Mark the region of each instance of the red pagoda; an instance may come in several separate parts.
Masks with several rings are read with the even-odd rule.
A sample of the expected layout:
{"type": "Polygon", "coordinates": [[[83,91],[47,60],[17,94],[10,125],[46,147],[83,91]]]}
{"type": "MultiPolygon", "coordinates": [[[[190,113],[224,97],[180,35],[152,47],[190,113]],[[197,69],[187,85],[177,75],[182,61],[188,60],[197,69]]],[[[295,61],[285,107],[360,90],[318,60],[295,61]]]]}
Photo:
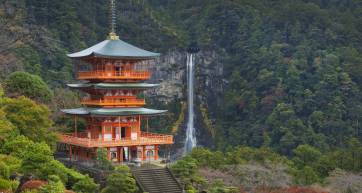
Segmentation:
{"type": "Polygon", "coordinates": [[[146,101],[138,96],[145,90],[159,85],[151,84],[144,82],[150,79],[151,75],[149,68],[150,63],[160,54],[147,51],[134,46],[120,40],[114,31],[114,25],[113,23],[108,39],[82,51],[67,55],[76,61],[75,63],[77,78],[83,82],[75,84],[68,84],[69,87],[81,90],[85,93],[85,97],[80,101],[84,106],[79,108],[71,109],[63,109],[62,112],[73,116],[75,121],[75,126],[73,134],[60,134],[60,143],[65,144],[69,153],[69,158],[76,160],[86,160],[95,159],[97,148],[106,148],[108,159],[114,162],[135,161],[140,162],[158,160],[158,150],[160,145],[166,145],[173,144],[173,136],[157,134],[142,131],[141,126],[142,120],[148,120],[148,116],[158,115],[167,112],[164,110],[157,110],[144,108],[146,101]],[[85,131],[81,132],[77,132],[77,118],[85,119],[87,125],[85,131]]]}

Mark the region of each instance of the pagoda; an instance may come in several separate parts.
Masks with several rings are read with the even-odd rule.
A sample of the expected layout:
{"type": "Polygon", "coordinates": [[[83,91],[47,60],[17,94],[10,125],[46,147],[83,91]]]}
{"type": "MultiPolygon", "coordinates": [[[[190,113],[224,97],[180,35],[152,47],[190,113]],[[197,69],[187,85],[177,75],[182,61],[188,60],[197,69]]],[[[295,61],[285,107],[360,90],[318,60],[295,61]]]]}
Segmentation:
{"type": "Polygon", "coordinates": [[[107,152],[107,158],[113,162],[123,162],[138,161],[138,162],[158,160],[158,151],[160,145],[168,145],[173,144],[173,135],[164,135],[146,132],[141,129],[143,119],[148,127],[148,117],[165,113],[165,110],[156,110],[143,107],[146,105],[145,99],[139,97],[144,90],[158,86],[158,84],[145,83],[151,76],[149,66],[160,54],[144,50],[127,43],[119,39],[115,32],[114,11],[114,0],[111,0],[111,31],[107,39],[87,49],[67,55],[75,61],[75,65],[77,77],[81,82],[74,84],[67,84],[71,88],[78,89],[85,93],[81,103],[83,107],[71,109],[64,109],[61,111],[74,117],[74,132],[66,134],[64,133],[60,134],[60,139],[59,143],[65,144],[70,160],[89,160],[94,159],[98,148],[105,148],[107,152]],[[79,118],[84,119],[86,123],[86,129],[80,133],[77,128],[77,121],[79,118]]]}

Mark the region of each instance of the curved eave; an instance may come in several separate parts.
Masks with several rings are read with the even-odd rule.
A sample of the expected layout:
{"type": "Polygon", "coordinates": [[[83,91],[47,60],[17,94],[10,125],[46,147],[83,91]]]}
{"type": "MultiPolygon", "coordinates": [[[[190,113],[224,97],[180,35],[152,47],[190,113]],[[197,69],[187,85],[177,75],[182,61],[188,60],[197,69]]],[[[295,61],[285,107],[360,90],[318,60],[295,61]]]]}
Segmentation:
{"type": "Polygon", "coordinates": [[[159,86],[159,84],[138,83],[137,83],[81,83],[77,84],[67,84],[68,87],[78,89],[86,88],[103,89],[127,89],[131,88],[136,89],[144,89],[153,88],[159,86]]]}
{"type": "Polygon", "coordinates": [[[88,109],[86,108],[77,108],[75,109],[61,109],[62,112],[67,114],[74,115],[88,115],[90,113],[88,109]]]}
{"type": "Polygon", "coordinates": [[[90,57],[94,57],[107,58],[118,59],[116,58],[123,59],[143,59],[141,60],[153,59],[161,55],[158,53],[151,52],[137,47],[127,43],[121,40],[105,40],[101,42],[84,50],[74,53],[66,55],[71,58],[78,59],[90,57]]]}
{"type": "Polygon", "coordinates": [[[152,56],[147,56],[143,57],[137,56],[119,56],[107,55],[96,53],[91,53],[91,54],[83,56],[76,57],[76,56],[71,57],[71,54],[68,54],[67,56],[73,59],[80,59],[93,58],[97,58],[114,59],[119,59],[136,60],[151,60],[156,58],[160,56],[160,54],[159,54],[152,56]]]}
{"type": "Polygon", "coordinates": [[[102,116],[120,116],[137,115],[150,116],[163,114],[167,112],[167,110],[159,110],[144,108],[114,108],[110,109],[106,108],[78,108],[74,109],[62,109],[61,111],[64,113],[72,115],[81,115],[102,116]]]}
{"type": "Polygon", "coordinates": [[[121,56],[107,55],[99,53],[96,53],[96,52],[92,54],[92,56],[102,58],[119,59],[123,59],[140,60],[148,60],[156,58],[160,56],[159,52],[149,56],[121,56]]]}

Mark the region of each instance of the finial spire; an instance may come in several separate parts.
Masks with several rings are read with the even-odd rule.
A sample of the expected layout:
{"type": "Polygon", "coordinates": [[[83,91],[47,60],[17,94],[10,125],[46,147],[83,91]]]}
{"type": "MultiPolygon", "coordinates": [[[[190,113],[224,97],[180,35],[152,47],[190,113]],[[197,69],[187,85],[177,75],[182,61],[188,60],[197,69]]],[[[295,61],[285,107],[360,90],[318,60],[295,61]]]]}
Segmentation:
{"type": "Polygon", "coordinates": [[[110,13],[109,18],[110,32],[108,38],[108,39],[113,40],[117,40],[119,39],[119,35],[118,37],[115,31],[116,31],[116,10],[115,1],[117,0],[110,0],[110,13]]]}

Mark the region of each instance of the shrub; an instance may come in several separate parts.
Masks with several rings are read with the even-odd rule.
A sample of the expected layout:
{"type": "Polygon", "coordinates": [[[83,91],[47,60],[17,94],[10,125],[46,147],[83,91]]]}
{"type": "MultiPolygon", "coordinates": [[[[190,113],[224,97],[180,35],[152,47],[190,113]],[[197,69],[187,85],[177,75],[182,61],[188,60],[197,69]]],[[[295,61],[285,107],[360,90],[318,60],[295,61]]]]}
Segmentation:
{"type": "Polygon", "coordinates": [[[13,96],[17,97],[23,95],[37,101],[42,102],[50,102],[52,97],[53,97],[53,93],[52,92],[44,81],[39,76],[30,74],[26,72],[17,71],[9,75],[5,81],[5,93],[9,96],[13,96]]]}

